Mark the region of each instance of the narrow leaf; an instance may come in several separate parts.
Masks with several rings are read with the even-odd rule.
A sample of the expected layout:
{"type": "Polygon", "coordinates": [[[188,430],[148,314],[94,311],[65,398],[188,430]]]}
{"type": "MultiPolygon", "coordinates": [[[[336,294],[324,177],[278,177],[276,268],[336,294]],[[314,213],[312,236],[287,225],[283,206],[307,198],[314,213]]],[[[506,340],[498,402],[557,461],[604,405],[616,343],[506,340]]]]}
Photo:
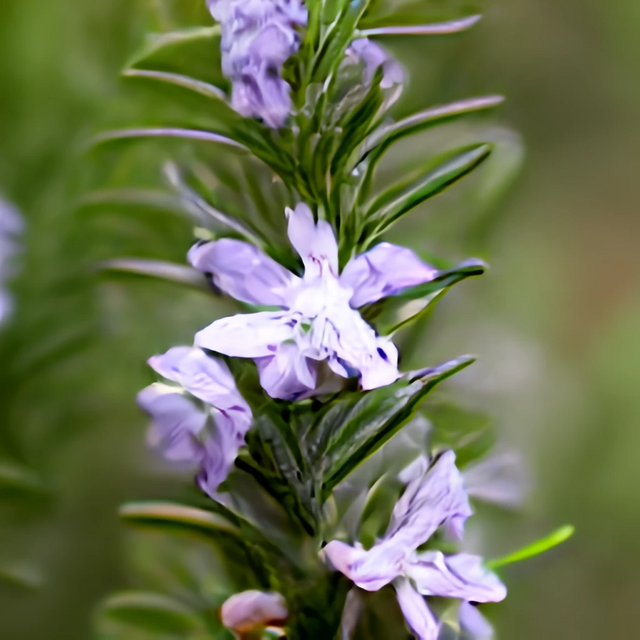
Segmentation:
{"type": "Polygon", "coordinates": [[[101,605],[100,614],[109,620],[148,631],[166,634],[183,634],[195,631],[201,627],[194,612],[177,600],[162,594],[138,591],[127,591],[112,595],[101,605]]]}
{"type": "Polygon", "coordinates": [[[375,130],[364,143],[359,162],[375,149],[378,158],[387,148],[400,139],[424,129],[464,115],[497,107],[504,101],[504,97],[497,95],[490,95],[481,97],[462,100],[451,103],[430,108],[403,119],[397,122],[382,126],[375,130]]]}
{"type": "Polygon", "coordinates": [[[541,554],[563,543],[572,537],[575,532],[575,527],[572,525],[567,525],[558,529],[546,537],[531,544],[505,557],[493,560],[486,563],[489,568],[494,569],[514,563],[529,559],[541,554]]]}
{"type": "Polygon", "coordinates": [[[330,491],[364,460],[374,453],[409,421],[420,401],[441,382],[470,365],[475,360],[471,357],[465,356],[436,367],[425,369],[393,384],[364,394],[356,393],[334,404],[325,414],[321,415],[313,431],[319,439],[312,447],[315,461],[322,467],[324,498],[328,497],[330,491]]]}
{"type": "Polygon", "coordinates": [[[241,532],[237,527],[221,515],[201,509],[174,503],[164,502],[137,502],[126,504],[119,510],[119,514],[122,519],[132,524],[151,526],[160,526],[164,525],[182,531],[209,535],[221,533],[239,537],[241,532]]]}
{"type": "Polygon", "coordinates": [[[179,169],[173,162],[167,162],[164,167],[164,174],[169,183],[178,192],[182,199],[183,205],[187,205],[191,213],[201,220],[206,224],[207,222],[214,221],[244,237],[245,239],[259,247],[263,248],[264,244],[263,240],[235,219],[214,207],[205,200],[195,191],[188,186],[183,179],[179,169]]]}
{"type": "Polygon", "coordinates": [[[390,26],[365,29],[359,32],[359,37],[410,35],[442,35],[463,32],[473,27],[482,19],[482,15],[474,15],[463,18],[444,22],[419,25],[403,26],[390,26]]]}
{"type": "Polygon", "coordinates": [[[0,491],[5,490],[17,491],[30,493],[43,494],[48,493],[40,478],[32,471],[27,468],[12,461],[4,460],[0,462],[0,491]]]}
{"type": "Polygon", "coordinates": [[[423,297],[452,286],[469,277],[478,276],[484,274],[488,267],[483,261],[475,259],[470,259],[453,268],[439,272],[437,276],[431,281],[403,290],[398,294],[398,297],[409,299],[415,299],[423,297]]]}
{"type": "Polygon", "coordinates": [[[134,258],[122,258],[103,262],[98,265],[98,269],[107,272],[112,272],[150,277],[189,287],[201,291],[211,293],[211,288],[203,274],[193,268],[168,262],[134,258]]]}
{"type": "Polygon", "coordinates": [[[135,128],[103,132],[93,137],[89,142],[90,147],[121,140],[145,138],[174,138],[186,140],[195,140],[219,144],[245,152],[249,151],[245,146],[225,136],[207,131],[167,127],[135,128]]]}
{"type": "Polygon", "coordinates": [[[124,71],[122,75],[129,78],[141,78],[160,81],[187,89],[216,100],[227,102],[227,97],[226,92],[214,85],[191,77],[186,75],[168,72],[139,69],[132,68],[124,71]]]}
{"type": "Polygon", "coordinates": [[[45,582],[43,575],[34,567],[26,565],[12,565],[8,566],[0,566],[0,581],[25,589],[34,590],[42,588],[45,582]]]}
{"type": "Polygon", "coordinates": [[[400,217],[426,200],[440,193],[472,171],[490,156],[492,146],[488,144],[483,144],[449,156],[437,166],[428,168],[425,174],[406,187],[401,185],[393,187],[377,198],[371,206],[367,215],[370,221],[366,226],[364,235],[368,242],[378,236],[400,217]]]}
{"type": "Polygon", "coordinates": [[[434,304],[452,287],[470,277],[475,277],[483,274],[487,270],[487,265],[479,260],[472,259],[464,262],[456,267],[439,272],[434,279],[429,282],[404,290],[395,296],[389,297],[365,307],[361,311],[366,320],[374,325],[380,335],[389,335],[396,331],[410,321],[423,314],[430,307],[434,304]]]}

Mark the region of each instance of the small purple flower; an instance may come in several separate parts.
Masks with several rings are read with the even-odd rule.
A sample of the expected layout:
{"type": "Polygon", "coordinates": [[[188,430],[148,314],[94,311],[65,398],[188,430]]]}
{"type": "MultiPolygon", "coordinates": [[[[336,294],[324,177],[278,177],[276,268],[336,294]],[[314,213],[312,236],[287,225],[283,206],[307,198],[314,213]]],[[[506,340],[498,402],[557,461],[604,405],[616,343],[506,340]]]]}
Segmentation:
{"type": "Polygon", "coordinates": [[[325,221],[314,222],[313,214],[305,204],[299,204],[295,210],[286,210],[289,220],[288,233],[292,244],[303,260],[305,271],[302,279],[245,242],[229,238],[194,246],[189,253],[189,260],[195,268],[211,276],[215,285],[233,297],[249,304],[280,307],[280,310],[238,315],[216,321],[196,335],[195,345],[230,356],[256,359],[262,386],[272,397],[293,400],[337,390],[336,378],[359,377],[363,389],[367,390],[390,384],[398,378],[397,350],[390,340],[379,336],[363,319],[356,308],[398,293],[405,288],[432,280],[438,270],[422,262],[411,250],[384,243],[351,260],[340,275],[338,271],[338,248],[331,226],[325,221]]]}
{"type": "Polygon", "coordinates": [[[212,16],[222,25],[222,69],[225,76],[231,79],[233,85],[232,98],[233,108],[243,116],[261,118],[269,127],[278,128],[284,124],[291,110],[290,86],[281,77],[284,63],[299,49],[300,38],[296,28],[307,23],[307,10],[301,0],[206,0],[212,16]]]}
{"type": "Polygon", "coordinates": [[[506,598],[506,588],[495,575],[484,568],[480,557],[464,553],[447,556],[438,551],[417,552],[418,548],[426,542],[441,525],[461,536],[465,521],[472,513],[460,473],[455,465],[455,454],[449,450],[443,454],[426,474],[411,480],[394,509],[389,527],[384,537],[369,550],[332,540],[325,548],[323,554],[333,567],[342,573],[360,588],[369,591],[376,591],[388,584],[394,585],[400,607],[411,630],[421,640],[437,640],[440,624],[430,610],[423,596],[437,596],[461,599],[465,602],[496,602],[506,598]]]}
{"type": "Polygon", "coordinates": [[[201,488],[212,497],[216,498],[218,485],[225,480],[244,441],[244,437],[252,423],[252,415],[249,407],[238,391],[233,377],[226,364],[219,359],[209,356],[199,349],[190,347],[174,347],[164,354],[150,358],[149,365],[158,373],[173,384],[155,383],[140,392],[137,399],[140,407],[153,418],[148,434],[149,445],[160,452],[164,458],[176,464],[188,467],[196,466],[200,468],[198,482],[201,488]]]}

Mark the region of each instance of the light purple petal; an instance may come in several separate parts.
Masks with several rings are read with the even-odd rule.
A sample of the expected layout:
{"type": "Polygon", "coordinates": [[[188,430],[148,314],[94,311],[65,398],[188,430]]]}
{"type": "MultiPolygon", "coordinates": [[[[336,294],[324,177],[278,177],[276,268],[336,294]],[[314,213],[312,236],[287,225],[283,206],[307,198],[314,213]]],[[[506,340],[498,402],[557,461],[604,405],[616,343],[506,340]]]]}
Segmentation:
{"type": "Polygon", "coordinates": [[[424,595],[458,598],[468,601],[477,602],[498,602],[506,598],[506,588],[496,575],[484,567],[481,557],[464,553],[449,556],[445,556],[440,552],[435,551],[418,554],[406,564],[406,573],[415,583],[418,591],[424,595]]]}
{"type": "Polygon", "coordinates": [[[455,465],[455,453],[448,451],[441,456],[424,477],[416,479],[409,484],[394,509],[389,527],[384,539],[392,541],[409,552],[413,551],[429,539],[434,532],[443,524],[455,522],[457,531],[461,534],[464,522],[472,513],[464,487],[462,477],[455,465]]]}
{"type": "Polygon", "coordinates": [[[248,430],[251,420],[251,412],[249,407],[238,391],[233,377],[227,365],[220,359],[208,355],[198,348],[186,347],[174,347],[162,355],[151,357],[148,362],[150,366],[162,376],[181,385],[192,395],[235,418],[239,428],[244,423],[244,431],[248,430]]]}
{"type": "Polygon", "coordinates": [[[440,628],[440,624],[430,610],[423,596],[415,591],[408,580],[404,578],[399,578],[394,581],[398,602],[407,623],[407,624],[418,640],[437,640],[440,628]]]}
{"type": "Polygon", "coordinates": [[[493,640],[494,636],[494,630],[492,626],[480,612],[478,608],[468,602],[464,601],[460,604],[459,615],[459,624],[465,640],[493,640]]]}
{"type": "Polygon", "coordinates": [[[189,262],[202,273],[211,274],[214,284],[224,292],[238,300],[251,304],[284,306],[283,292],[299,279],[284,267],[271,258],[262,253],[258,248],[249,243],[232,239],[222,239],[192,247],[188,255],[189,262]]]}
{"type": "Polygon", "coordinates": [[[350,308],[344,295],[342,300],[336,299],[313,320],[309,333],[298,337],[298,342],[304,355],[314,360],[325,360],[332,371],[343,378],[359,377],[363,389],[367,390],[390,384],[398,378],[397,362],[398,354],[396,347],[386,339],[376,336],[375,331],[364,320],[358,312],[350,308]]]}
{"type": "Polygon", "coordinates": [[[363,390],[370,390],[391,384],[397,380],[399,376],[398,367],[398,351],[394,344],[383,338],[377,338],[376,350],[371,359],[366,365],[360,367],[361,379],[361,385],[363,390]]]}
{"type": "Polygon", "coordinates": [[[196,334],[195,345],[233,357],[256,358],[271,356],[275,354],[280,344],[294,338],[294,328],[297,323],[296,315],[285,312],[261,312],[252,314],[241,314],[218,320],[196,334]]]}
{"type": "Polygon", "coordinates": [[[156,450],[167,460],[189,467],[201,463],[202,453],[197,437],[204,427],[207,420],[206,414],[176,388],[159,383],[155,383],[144,389],[137,395],[137,402],[141,409],[151,416],[153,421],[147,433],[147,441],[150,447],[156,450]]]}
{"type": "Polygon", "coordinates": [[[399,293],[404,289],[430,281],[437,275],[438,270],[422,261],[414,252],[406,248],[382,242],[369,251],[354,258],[345,267],[340,277],[340,281],[343,285],[351,288],[354,293],[350,304],[356,308],[399,293]]]}
{"type": "Polygon", "coordinates": [[[302,355],[297,345],[290,343],[284,343],[279,346],[275,354],[269,357],[257,359],[256,362],[260,376],[261,385],[271,397],[292,401],[300,399],[316,388],[317,372],[317,364],[302,355]]]}
{"type": "Polygon", "coordinates": [[[364,609],[364,603],[360,593],[357,588],[352,588],[348,593],[346,599],[341,619],[340,630],[340,640],[351,640],[358,624],[361,615],[364,609]]]}
{"type": "Polygon", "coordinates": [[[240,449],[244,444],[244,432],[239,431],[233,419],[219,412],[214,412],[215,420],[207,425],[207,430],[202,443],[203,457],[200,472],[197,479],[199,486],[212,498],[217,499],[217,488],[228,476],[240,449]]]}
{"type": "Polygon", "coordinates": [[[288,222],[288,233],[290,241],[302,259],[305,267],[305,278],[321,276],[323,271],[327,269],[336,276],[338,272],[338,249],[333,229],[327,221],[321,220],[316,224],[312,213],[307,205],[301,203],[296,206],[295,210],[287,209],[288,222]]]}
{"type": "Polygon", "coordinates": [[[324,555],[330,562],[334,569],[339,571],[359,587],[367,591],[377,591],[394,580],[402,572],[403,551],[391,545],[382,543],[367,551],[362,548],[354,547],[340,541],[332,541],[323,550],[324,555]]]}
{"type": "Polygon", "coordinates": [[[505,452],[490,457],[465,469],[464,477],[469,496],[504,507],[514,509],[521,507],[531,489],[531,479],[529,471],[525,462],[521,456],[513,452],[505,452]]]}

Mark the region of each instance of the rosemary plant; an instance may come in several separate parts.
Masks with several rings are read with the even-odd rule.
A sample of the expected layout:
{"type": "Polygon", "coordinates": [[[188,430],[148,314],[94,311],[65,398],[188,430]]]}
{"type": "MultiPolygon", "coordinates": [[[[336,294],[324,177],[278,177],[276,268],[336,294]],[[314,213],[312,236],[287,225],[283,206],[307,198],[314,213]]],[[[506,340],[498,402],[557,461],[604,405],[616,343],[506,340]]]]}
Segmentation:
{"type": "Polygon", "coordinates": [[[492,439],[447,441],[419,411],[424,400],[440,383],[472,364],[471,356],[405,371],[395,338],[426,315],[455,284],[485,271],[483,261],[424,260],[410,248],[389,244],[383,237],[394,223],[483,164],[494,147],[483,140],[436,154],[418,171],[381,190],[376,181],[378,166],[398,141],[448,121],[497,106],[503,98],[491,95],[431,108],[398,120],[390,115],[407,79],[403,66],[384,49],[384,37],[456,33],[474,26],[479,16],[421,24],[375,0],[207,0],[214,24],[153,36],[124,72],[127,77],[166,85],[208,100],[210,111],[196,128],[166,124],[101,133],[95,143],[135,138],[177,138],[191,151],[163,168],[176,204],[193,217],[196,240],[187,257],[190,266],[131,259],[110,262],[106,268],[163,277],[235,301],[237,313],[200,328],[192,345],[177,346],[148,360],[159,379],[138,394],[139,405],[152,419],[147,442],[172,465],[192,470],[198,487],[181,502],[125,504],[121,516],[130,523],[185,535],[177,560],[172,551],[159,559],[160,567],[176,577],[170,592],[124,592],[105,602],[99,621],[100,637],[283,638],[294,640],[420,638],[488,638],[493,631],[477,605],[504,600],[507,587],[480,557],[460,550],[466,520],[472,515],[469,495],[488,496],[486,474],[492,439]],[[197,536],[207,541],[218,560],[192,560],[197,536]]]}

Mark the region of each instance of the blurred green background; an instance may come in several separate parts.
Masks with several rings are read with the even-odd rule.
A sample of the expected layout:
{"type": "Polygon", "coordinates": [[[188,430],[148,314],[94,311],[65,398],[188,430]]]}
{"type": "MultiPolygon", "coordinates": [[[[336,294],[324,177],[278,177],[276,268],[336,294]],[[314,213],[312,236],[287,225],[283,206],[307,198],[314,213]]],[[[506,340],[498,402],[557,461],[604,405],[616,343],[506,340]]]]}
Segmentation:
{"type": "MultiPolygon", "coordinates": [[[[390,43],[412,73],[405,108],[495,92],[509,97],[496,120],[521,134],[528,154],[517,183],[499,203],[462,183],[440,198],[429,218],[416,211],[393,235],[415,248],[464,255],[472,251],[491,262],[490,274],[459,287],[442,303],[415,359],[425,364],[467,352],[479,354],[479,362],[448,388],[452,397],[495,414],[505,442],[523,452],[537,483],[522,515],[483,510],[484,546],[499,555],[568,522],[578,527],[572,542],[542,558],[511,568],[506,574],[511,597],[494,612],[501,639],[632,637],[640,622],[636,601],[640,595],[640,372],[640,292],[637,151],[640,146],[640,4],[631,0],[494,0],[486,5],[485,20],[471,33],[415,44],[390,43]]],[[[207,299],[161,283],[138,280],[109,281],[95,277],[91,265],[105,257],[132,255],[182,261],[192,239],[187,222],[164,212],[130,216],[120,211],[74,210],[71,204],[88,160],[78,149],[119,95],[118,71],[149,27],[147,2],[127,0],[4,0],[0,5],[0,190],[23,210],[28,225],[22,271],[14,286],[18,310],[0,337],[0,454],[36,472],[44,487],[25,496],[0,478],[0,637],[7,640],[89,639],[93,607],[110,590],[134,584],[126,554],[127,533],[116,517],[117,506],[126,499],[171,495],[173,484],[144,448],[144,419],[134,405],[135,392],[150,380],[145,358],[174,344],[189,343],[194,332],[222,310],[207,299]]],[[[518,137],[493,128],[518,161],[518,137]]],[[[450,136],[466,135],[459,126],[450,136]]]]}

